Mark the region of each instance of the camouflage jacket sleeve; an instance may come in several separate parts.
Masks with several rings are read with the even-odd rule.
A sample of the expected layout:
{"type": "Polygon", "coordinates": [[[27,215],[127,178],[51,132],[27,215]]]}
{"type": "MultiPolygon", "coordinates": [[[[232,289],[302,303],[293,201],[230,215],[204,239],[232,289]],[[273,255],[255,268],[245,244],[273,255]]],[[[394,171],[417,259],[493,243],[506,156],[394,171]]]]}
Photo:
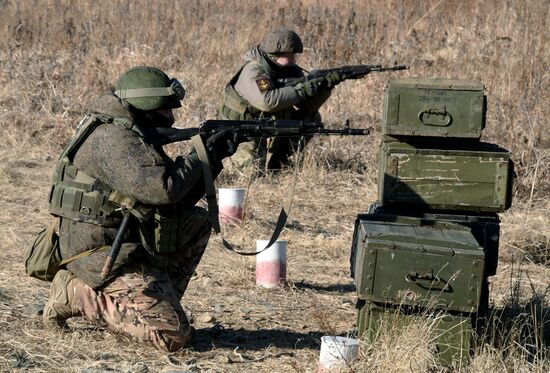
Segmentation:
{"type": "Polygon", "coordinates": [[[198,183],[202,182],[202,171],[200,163],[195,157],[178,157],[175,162],[160,149],[156,149],[151,145],[147,143],[135,132],[122,126],[110,124],[105,124],[98,127],[83,144],[75,156],[74,163],[86,173],[101,180],[112,188],[145,204],[152,205],[162,205],[175,203],[181,199],[198,183]]]}
{"type": "Polygon", "coordinates": [[[235,90],[247,101],[253,106],[258,109],[265,112],[275,112],[286,109],[295,105],[304,99],[294,87],[283,87],[275,88],[275,83],[263,68],[257,63],[253,61],[245,65],[235,85],[235,90]]]}

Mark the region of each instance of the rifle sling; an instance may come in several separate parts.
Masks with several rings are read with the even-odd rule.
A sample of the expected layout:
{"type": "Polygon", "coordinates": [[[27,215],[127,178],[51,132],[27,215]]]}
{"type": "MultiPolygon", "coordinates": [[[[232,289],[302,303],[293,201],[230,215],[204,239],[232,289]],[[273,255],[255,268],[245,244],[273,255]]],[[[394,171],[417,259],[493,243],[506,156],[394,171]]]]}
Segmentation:
{"type": "Polygon", "coordinates": [[[286,223],[290,209],[297,179],[297,172],[295,173],[293,182],[291,187],[291,191],[281,210],[277,220],[276,226],[270,239],[266,247],[260,251],[254,252],[243,251],[234,249],[232,245],[223,238],[219,221],[219,212],[216,197],[216,193],[210,165],[207,152],[202,139],[200,135],[194,135],[191,140],[196,151],[202,166],[206,197],[208,206],[209,219],[216,234],[220,236],[223,246],[228,250],[244,256],[252,256],[257,255],[270,247],[278,238],[286,223]]]}
{"type": "Polygon", "coordinates": [[[109,249],[111,247],[108,245],[101,245],[85,251],[78,254],[69,258],[63,260],[58,264],[61,266],[72,262],[76,260],[90,255],[98,251],[101,251],[109,249]]]}
{"type": "MultiPolygon", "coordinates": [[[[297,182],[297,177],[299,169],[299,152],[296,156],[296,167],[295,165],[293,180],[290,187],[290,193],[287,194],[287,198],[284,203],[279,214],[276,225],[271,238],[265,248],[253,254],[255,255],[259,254],[271,246],[277,240],[285,225],[289,215],[292,204],[292,200],[294,195],[297,182]]],[[[302,145],[305,139],[302,135],[299,141],[298,149],[301,149],[302,145]]]]}

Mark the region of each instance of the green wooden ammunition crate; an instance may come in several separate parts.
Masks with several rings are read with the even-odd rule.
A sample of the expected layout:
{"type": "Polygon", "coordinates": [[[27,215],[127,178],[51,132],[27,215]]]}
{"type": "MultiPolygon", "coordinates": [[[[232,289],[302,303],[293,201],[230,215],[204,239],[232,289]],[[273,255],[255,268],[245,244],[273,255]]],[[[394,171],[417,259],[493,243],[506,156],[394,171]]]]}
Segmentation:
{"type": "Polygon", "coordinates": [[[464,312],[477,312],[482,298],[484,273],[484,252],[468,228],[460,225],[449,223],[447,227],[425,226],[361,219],[356,226],[354,237],[353,258],[352,258],[354,278],[359,298],[371,301],[400,305],[416,306],[464,312]]]}
{"type": "Polygon", "coordinates": [[[465,364],[469,357],[473,336],[472,318],[468,315],[452,314],[441,312],[434,312],[427,310],[411,310],[401,307],[386,306],[359,299],[358,305],[357,322],[358,335],[368,343],[372,343],[385,333],[391,335],[399,336],[399,331],[413,323],[423,325],[418,327],[420,332],[426,332],[420,338],[429,338],[429,345],[435,345],[437,356],[441,363],[448,366],[465,364]]]}
{"type": "Polygon", "coordinates": [[[379,173],[378,186],[379,200],[385,206],[390,205],[399,206],[403,209],[471,211],[483,213],[502,212],[511,206],[513,165],[508,151],[493,144],[481,143],[455,145],[430,142],[410,141],[406,143],[397,141],[387,141],[382,143],[379,158],[379,173]]]}
{"type": "MultiPolygon", "coordinates": [[[[369,206],[368,213],[362,213],[357,216],[355,224],[356,232],[360,220],[369,220],[389,222],[422,226],[430,226],[442,228],[459,225],[469,229],[479,245],[484,248],[485,258],[485,276],[492,276],[496,274],[498,262],[500,227],[500,221],[499,217],[496,213],[484,214],[481,215],[472,213],[468,214],[432,213],[413,211],[403,211],[399,209],[392,209],[381,205],[379,202],[369,206]]],[[[353,247],[352,249],[352,262],[354,261],[353,247]]],[[[352,263],[352,278],[354,264],[352,263]]]]}
{"type": "Polygon", "coordinates": [[[475,81],[434,78],[405,78],[390,81],[385,93],[383,126],[383,134],[387,135],[408,136],[425,136],[467,138],[480,138],[485,125],[486,109],[486,98],[483,84],[475,81]]]}

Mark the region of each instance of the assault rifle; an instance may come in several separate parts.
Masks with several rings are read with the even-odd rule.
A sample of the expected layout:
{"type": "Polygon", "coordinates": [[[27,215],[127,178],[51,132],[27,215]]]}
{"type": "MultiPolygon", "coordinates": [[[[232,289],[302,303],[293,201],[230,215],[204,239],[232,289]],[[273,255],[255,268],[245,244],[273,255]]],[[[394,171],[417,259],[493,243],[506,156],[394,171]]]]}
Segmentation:
{"type": "Polygon", "coordinates": [[[343,80],[352,79],[359,79],[364,77],[371,72],[379,72],[403,70],[409,69],[409,66],[403,65],[396,65],[388,67],[383,67],[380,65],[353,65],[349,66],[345,66],[336,68],[316,70],[313,70],[303,77],[289,78],[276,80],[279,86],[293,86],[299,83],[318,78],[324,77],[331,72],[335,72],[339,73],[343,80]]]}
{"type": "Polygon", "coordinates": [[[287,120],[258,119],[254,120],[207,120],[201,123],[200,127],[192,128],[165,128],[161,127],[139,128],[148,141],[156,145],[164,145],[176,142],[188,140],[192,137],[198,134],[204,139],[224,130],[229,129],[236,135],[238,141],[246,141],[251,138],[288,137],[295,137],[317,135],[339,135],[343,136],[356,135],[367,135],[370,133],[369,129],[360,129],[350,128],[349,121],[346,121],[344,127],[340,129],[333,129],[325,128],[323,123],[313,122],[306,122],[299,120],[287,120]]]}
{"type": "MultiPolygon", "coordinates": [[[[147,142],[160,146],[181,141],[189,140],[198,133],[204,140],[217,133],[230,128],[238,141],[246,141],[251,138],[286,137],[321,135],[366,135],[370,133],[369,129],[358,129],[350,128],[348,119],[342,129],[326,129],[322,123],[314,122],[304,122],[300,120],[286,120],[259,119],[255,120],[206,120],[197,128],[184,128],[142,127],[135,128],[145,137],[147,142]]],[[[130,215],[126,213],[111,246],[108,256],[102,269],[101,274],[104,279],[108,277],[122,245],[122,239],[127,229],[130,215]]],[[[287,216],[283,208],[278,219],[276,230],[266,248],[270,246],[275,241],[283,227],[287,216]]],[[[215,190],[209,190],[207,186],[206,196],[214,196],[214,206],[209,199],[209,212],[217,216],[217,207],[215,203],[215,190]]],[[[215,231],[219,233],[219,224],[217,220],[213,225],[215,231]]],[[[230,245],[223,241],[226,247],[234,251],[230,245]]],[[[204,179],[211,178],[210,171],[202,169],[210,175],[204,179]]],[[[211,179],[208,183],[213,186],[211,179]]]]}

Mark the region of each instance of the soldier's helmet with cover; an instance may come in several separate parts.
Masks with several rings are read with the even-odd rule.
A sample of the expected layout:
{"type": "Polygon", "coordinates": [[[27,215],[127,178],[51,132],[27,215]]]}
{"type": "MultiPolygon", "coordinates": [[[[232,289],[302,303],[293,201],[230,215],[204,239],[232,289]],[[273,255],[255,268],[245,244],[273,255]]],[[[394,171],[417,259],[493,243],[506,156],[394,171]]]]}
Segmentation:
{"type": "Polygon", "coordinates": [[[303,45],[301,39],[294,31],[287,29],[281,29],[267,33],[259,45],[261,50],[267,53],[276,55],[286,53],[303,53],[303,45]]]}
{"type": "Polygon", "coordinates": [[[145,66],[138,66],[130,69],[123,74],[118,81],[114,93],[119,98],[124,100],[132,106],[140,110],[149,111],[160,109],[173,109],[181,107],[180,101],[185,97],[185,90],[179,81],[174,78],[170,79],[164,72],[157,68],[145,66]]]}

